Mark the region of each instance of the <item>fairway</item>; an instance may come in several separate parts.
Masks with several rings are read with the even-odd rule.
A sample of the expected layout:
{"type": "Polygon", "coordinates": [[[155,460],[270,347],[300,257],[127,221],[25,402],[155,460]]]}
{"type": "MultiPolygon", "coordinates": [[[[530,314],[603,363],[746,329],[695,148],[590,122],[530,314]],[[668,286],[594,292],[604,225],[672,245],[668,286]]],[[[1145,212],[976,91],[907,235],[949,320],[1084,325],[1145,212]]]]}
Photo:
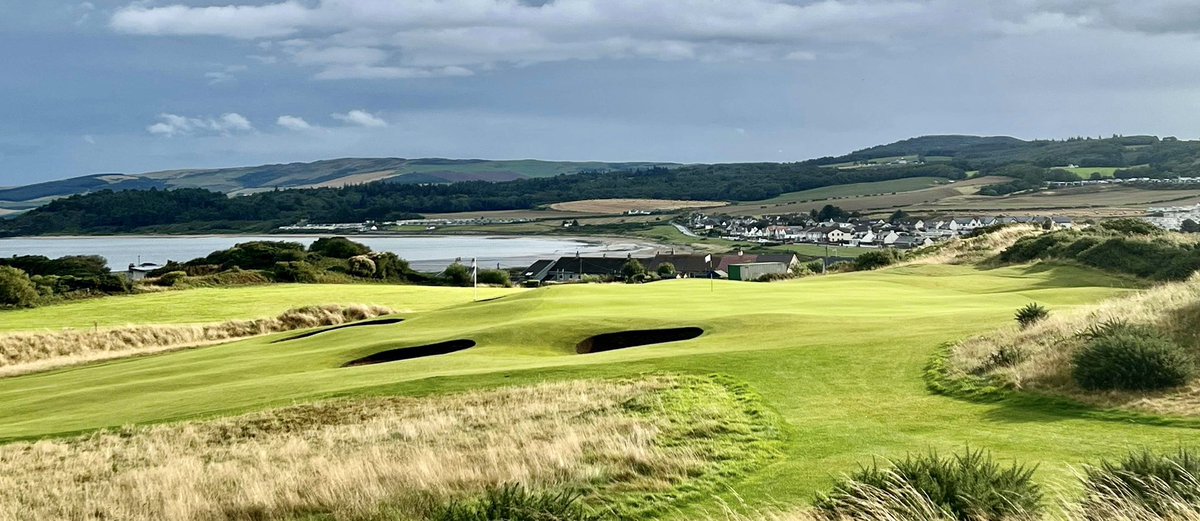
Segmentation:
{"type": "MultiPolygon", "coordinates": [[[[1195,430],[1105,420],[1082,412],[1022,401],[976,404],[928,393],[922,379],[923,369],[940,345],[1000,326],[1010,320],[1013,310],[1033,300],[1058,311],[1123,293],[1119,279],[1076,267],[1041,265],[985,270],[968,266],[919,265],[770,284],[682,280],[642,285],[570,285],[516,293],[496,300],[460,304],[410,315],[403,324],[339,330],[273,345],[279,335],[212,347],[0,380],[0,438],[13,439],[72,433],[96,428],[233,414],[332,396],[417,395],[553,380],[637,375],[652,372],[725,374],[749,384],[789,424],[782,457],[743,480],[731,492],[751,502],[806,503],[835,476],[877,456],[896,456],[932,448],[950,451],[969,446],[992,449],[997,456],[1038,463],[1042,478],[1068,481],[1071,467],[1138,446],[1172,447],[1194,436],[1195,430]],[[693,340],[580,355],[576,344],[594,335],[622,330],[701,327],[703,335],[693,340]],[[344,368],[348,362],[386,350],[468,339],[478,346],[448,355],[344,368]]],[[[469,300],[469,292],[426,287],[429,294],[394,294],[373,299],[376,303],[399,305],[407,297],[429,304],[437,292],[447,292],[441,303],[469,300]]],[[[413,289],[365,285],[358,296],[413,289]]]]}

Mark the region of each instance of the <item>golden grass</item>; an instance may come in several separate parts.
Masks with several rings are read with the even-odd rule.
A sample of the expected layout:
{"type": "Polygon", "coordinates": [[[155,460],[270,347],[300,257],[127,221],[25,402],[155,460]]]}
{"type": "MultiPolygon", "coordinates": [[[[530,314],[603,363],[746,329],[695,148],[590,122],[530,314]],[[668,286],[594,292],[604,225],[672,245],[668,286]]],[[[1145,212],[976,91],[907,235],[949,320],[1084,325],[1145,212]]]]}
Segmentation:
{"type": "Polygon", "coordinates": [[[1056,313],[1026,329],[1020,329],[1015,325],[961,342],[953,348],[949,361],[951,377],[981,375],[996,378],[1013,388],[1034,390],[1068,396],[1082,402],[1100,406],[1124,408],[1159,414],[1186,415],[1200,415],[1200,384],[1192,384],[1183,388],[1153,393],[1084,391],[1075,384],[1070,374],[1072,356],[1085,342],[1079,334],[1090,326],[1108,321],[1125,321],[1132,325],[1151,325],[1162,329],[1194,352],[1200,347],[1200,275],[1195,275],[1188,281],[1164,284],[1137,293],[1066,313],[1056,313]],[[1010,367],[990,368],[987,363],[989,356],[1003,348],[1017,349],[1023,354],[1024,360],[1010,367]]]}
{"type": "Polygon", "coordinates": [[[539,488],[566,488],[587,492],[585,500],[611,499],[623,493],[664,491],[686,479],[701,477],[717,454],[676,442],[663,443],[664,433],[689,428],[692,421],[705,422],[703,410],[681,410],[664,397],[697,382],[709,382],[703,393],[684,397],[682,402],[698,409],[732,391],[699,377],[652,376],[635,380],[563,382],[425,398],[379,398],[318,403],[206,422],[120,429],[71,439],[13,443],[0,447],[0,521],[81,520],[204,520],[288,518],[308,514],[323,514],[339,520],[419,518],[422,503],[469,495],[499,484],[516,483],[539,488]]]}
{"type": "Polygon", "coordinates": [[[1023,237],[1044,233],[1040,227],[1026,224],[1006,226],[996,231],[976,237],[956,238],[929,247],[916,250],[914,259],[900,264],[956,264],[979,263],[996,256],[1023,237]]]}
{"type": "Polygon", "coordinates": [[[0,336],[0,377],[8,377],[72,365],[208,345],[229,340],[298,329],[335,325],[372,318],[393,313],[390,309],[378,306],[356,305],[322,305],[291,309],[275,317],[250,320],[229,321],[217,324],[164,326],[140,325],[106,329],[27,333],[13,333],[0,336]]]}
{"type": "Polygon", "coordinates": [[[650,211],[668,211],[695,208],[708,208],[725,206],[729,203],[718,201],[699,201],[677,200],[647,199],[594,199],[556,203],[549,206],[554,210],[569,212],[610,214],[620,214],[631,210],[650,211]]]}

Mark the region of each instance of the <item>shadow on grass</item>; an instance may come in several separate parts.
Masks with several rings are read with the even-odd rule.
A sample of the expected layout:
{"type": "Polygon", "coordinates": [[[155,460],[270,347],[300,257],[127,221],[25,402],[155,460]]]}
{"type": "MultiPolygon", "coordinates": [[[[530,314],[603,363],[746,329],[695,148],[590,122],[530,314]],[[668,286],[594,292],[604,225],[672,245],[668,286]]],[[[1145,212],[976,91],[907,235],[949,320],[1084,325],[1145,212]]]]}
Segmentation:
{"type": "Polygon", "coordinates": [[[356,327],[390,325],[400,323],[405,320],[401,318],[387,318],[346,324],[308,332],[286,338],[276,340],[271,342],[272,344],[307,338],[332,331],[356,327]]]}

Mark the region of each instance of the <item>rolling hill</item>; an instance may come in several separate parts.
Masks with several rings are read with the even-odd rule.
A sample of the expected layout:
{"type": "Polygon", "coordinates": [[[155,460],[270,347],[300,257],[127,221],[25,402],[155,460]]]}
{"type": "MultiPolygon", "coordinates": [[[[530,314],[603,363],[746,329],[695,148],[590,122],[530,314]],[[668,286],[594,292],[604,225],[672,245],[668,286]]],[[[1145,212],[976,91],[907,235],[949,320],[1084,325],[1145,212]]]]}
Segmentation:
{"type": "Polygon", "coordinates": [[[443,184],[467,181],[507,181],[593,171],[624,170],[655,166],[674,166],[669,164],[641,162],[616,163],[600,162],[565,162],[530,160],[518,160],[363,158],[343,158],[306,163],[278,164],[236,168],[171,170],[138,174],[102,173],[11,188],[0,188],[0,214],[31,209],[57,198],[109,189],[115,191],[156,189],[201,188],[233,195],[239,195],[276,189],[337,187],[381,181],[409,184],[443,184]]]}

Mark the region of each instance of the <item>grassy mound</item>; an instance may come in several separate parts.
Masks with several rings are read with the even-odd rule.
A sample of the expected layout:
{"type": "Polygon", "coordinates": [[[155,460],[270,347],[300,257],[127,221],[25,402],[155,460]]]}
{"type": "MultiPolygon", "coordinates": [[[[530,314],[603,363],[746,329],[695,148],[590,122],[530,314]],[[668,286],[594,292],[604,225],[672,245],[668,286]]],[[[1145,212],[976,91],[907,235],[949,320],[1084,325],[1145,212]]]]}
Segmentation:
{"type": "Polygon", "coordinates": [[[1137,409],[1146,412],[1177,415],[1200,415],[1195,399],[1200,393],[1196,386],[1186,386],[1194,372],[1194,360],[1200,352],[1200,276],[1187,281],[1170,283],[1069,313],[1056,313],[1025,328],[1013,326],[955,344],[949,354],[943,373],[952,380],[975,381],[974,385],[1029,390],[1063,396],[1099,406],[1137,409]]]}
{"type": "Polygon", "coordinates": [[[300,329],[343,324],[393,314],[393,310],[378,306],[354,305],[321,305],[291,309],[275,317],[250,320],[230,321],[218,324],[187,326],[131,326],[111,329],[71,330],[49,333],[16,333],[0,336],[0,377],[43,371],[66,366],[207,345],[247,337],[300,329]]]}
{"type": "Polygon", "coordinates": [[[0,446],[0,519],[46,520],[57,519],[271,519],[318,515],[333,519],[497,519],[486,515],[495,508],[516,512],[561,507],[563,512],[584,512],[562,498],[580,497],[580,509],[639,517],[665,507],[669,499],[677,500],[705,493],[769,459],[779,433],[773,419],[743,387],[717,377],[657,375],[636,379],[575,381],[426,398],[382,398],[320,402],[215,421],[123,429],[77,438],[0,446]],[[504,486],[517,483],[545,494],[504,486]]]}

